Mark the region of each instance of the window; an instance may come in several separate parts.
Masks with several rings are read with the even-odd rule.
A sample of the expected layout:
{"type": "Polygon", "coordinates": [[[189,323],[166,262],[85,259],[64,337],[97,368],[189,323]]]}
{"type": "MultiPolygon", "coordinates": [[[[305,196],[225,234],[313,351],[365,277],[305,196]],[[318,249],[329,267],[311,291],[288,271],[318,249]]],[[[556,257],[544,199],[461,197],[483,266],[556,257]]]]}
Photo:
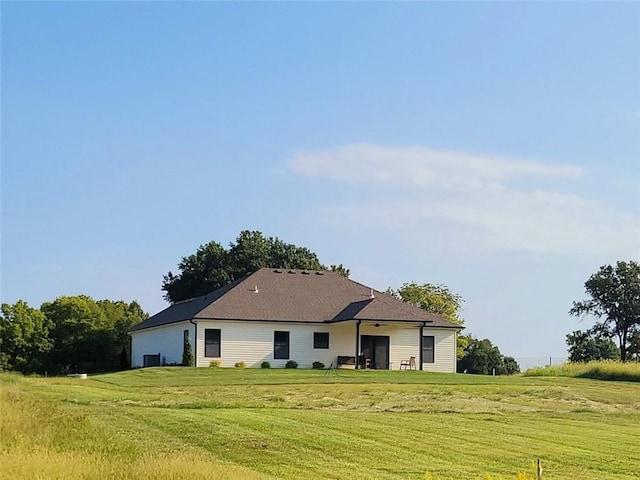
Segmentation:
{"type": "Polygon", "coordinates": [[[205,357],[221,358],[221,329],[205,329],[205,357]]]}
{"type": "Polygon", "coordinates": [[[183,335],[183,343],[186,344],[189,340],[189,330],[187,329],[188,330],[184,330],[183,335]]]}
{"type": "Polygon", "coordinates": [[[289,331],[274,331],[274,359],[289,359],[289,331]]]}
{"type": "Polygon", "coordinates": [[[422,359],[423,363],[435,363],[435,336],[423,336],[422,347],[422,359]]]}
{"type": "Polygon", "coordinates": [[[329,347],[329,333],[327,332],[314,332],[314,349],[328,349],[329,347]]]}

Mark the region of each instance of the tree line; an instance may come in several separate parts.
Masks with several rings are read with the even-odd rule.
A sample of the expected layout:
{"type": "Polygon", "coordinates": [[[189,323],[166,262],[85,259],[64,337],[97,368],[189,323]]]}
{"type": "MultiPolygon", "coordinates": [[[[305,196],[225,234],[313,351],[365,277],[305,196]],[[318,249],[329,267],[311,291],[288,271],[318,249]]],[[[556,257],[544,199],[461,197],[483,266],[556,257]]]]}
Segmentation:
{"type": "Polygon", "coordinates": [[[21,300],[13,304],[1,305],[0,328],[0,370],[10,370],[28,374],[62,375],[71,372],[95,373],[120,370],[130,368],[130,345],[128,333],[129,328],[149,317],[136,301],[129,303],[123,301],[95,300],[85,295],[73,296],[62,296],[51,302],[44,302],[40,308],[34,308],[21,300]]]}
{"type": "MultiPolygon", "coordinates": [[[[120,370],[129,367],[130,345],[127,333],[131,327],[149,317],[136,302],[95,300],[85,295],[60,297],[37,308],[30,307],[25,301],[2,305],[0,320],[0,370],[12,370],[28,374],[64,374],[70,371],[99,372],[120,370]]],[[[199,247],[195,253],[182,259],[178,266],[180,273],[165,275],[161,286],[167,300],[172,303],[208,293],[262,267],[289,269],[331,270],[348,278],[350,272],[343,264],[324,266],[310,249],[283,242],[276,237],[265,237],[259,231],[242,231],[228,249],[213,241],[199,247]]],[[[567,335],[570,362],[619,357],[622,361],[640,357],[640,264],[633,262],[619,262],[614,266],[604,266],[584,284],[590,299],[575,303],[569,313],[576,316],[592,315],[596,321],[592,328],[567,335]]],[[[464,299],[443,285],[411,282],[385,292],[408,303],[441,316],[455,324],[465,326],[460,315],[464,299]]],[[[515,359],[502,355],[498,347],[489,340],[461,334],[458,338],[458,371],[485,374],[511,374],[520,371],[515,359]]]]}
{"type": "MultiPolygon", "coordinates": [[[[55,375],[75,371],[90,373],[121,370],[129,367],[130,345],[127,333],[131,327],[149,317],[136,302],[94,300],[87,295],[61,297],[52,302],[46,302],[38,309],[30,307],[25,301],[18,301],[15,305],[3,304],[0,320],[0,370],[12,370],[28,374],[34,373],[55,375]]],[[[173,303],[208,293],[263,267],[290,269],[329,270],[349,278],[350,271],[343,264],[326,266],[320,262],[317,255],[307,248],[287,243],[276,237],[265,237],[261,232],[244,230],[226,249],[215,240],[200,246],[194,254],[184,257],[178,265],[179,273],[168,272],[163,278],[162,289],[166,300],[173,303]]],[[[386,293],[445,318],[453,323],[463,326],[464,322],[460,315],[463,299],[445,286],[412,282],[393,290],[389,288],[386,293]]],[[[497,347],[487,339],[477,339],[470,335],[459,335],[457,353],[460,371],[487,374],[510,374],[520,370],[513,358],[503,356],[497,347]]],[[[191,352],[187,352],[185,358],[191,358],[191,352]]]]}

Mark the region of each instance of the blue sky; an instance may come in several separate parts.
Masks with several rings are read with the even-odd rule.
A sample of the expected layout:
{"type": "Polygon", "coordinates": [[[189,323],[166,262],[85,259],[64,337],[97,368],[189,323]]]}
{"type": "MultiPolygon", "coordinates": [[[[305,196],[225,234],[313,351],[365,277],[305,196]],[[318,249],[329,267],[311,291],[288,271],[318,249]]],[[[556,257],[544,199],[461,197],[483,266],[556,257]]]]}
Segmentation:
{"type": "Polygon", "coordinates": [[[583,283],[601,264],[640,258],[640,3],[108,3],[2,2],[2,303],[23,299],[35,306],[59,296],[84,293],[99,298],[137,300],[152,314],[166,306],[160,288],[163,275],[204,242],[230,243],[242,229],[253,229],[314,250],[325,264],[344,263],[353,279],[380,289],[413,281],[445,284],[464,297],[467,332],[492,339],[506,353],[527,362],[566,354],[565,334],[591,325],[567,315],[572,301],[583,299],[583,283]]]}

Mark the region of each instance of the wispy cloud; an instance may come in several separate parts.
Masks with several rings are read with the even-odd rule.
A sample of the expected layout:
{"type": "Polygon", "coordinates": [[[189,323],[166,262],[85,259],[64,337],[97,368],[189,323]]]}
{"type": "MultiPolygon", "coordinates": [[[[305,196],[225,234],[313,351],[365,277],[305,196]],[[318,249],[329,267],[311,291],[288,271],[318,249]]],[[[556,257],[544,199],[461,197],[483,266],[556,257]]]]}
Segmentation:
{"type": "Polygon", "coordinates": [[[569,181],[573,186],[584,173],[580,167],[569,165],[551,165],[533,161],[419,147],[397,148],[373,145],[349,145],[323,152],[299,151],[292,156],[289,165],[296,174],[362,184],[364,193],[360,201],[345,205],[326,206],[327,219],[338,218],[363,226],[378,227],[382,225],[407,231],[433,239],[439,236],[447,238],[448,246],[465,250],[502,251],[522,251],[542,253],[640,255],[640,215],[619,210],[575,194],[539,188],[542,178],[569,181]],[[377,192],[380,185],[397,186],[393,201],[379,202],[377,192]]]}
{"type": "Polygon", "coordinates": [[[368,144],[355,144],[321,152],[305,151],[297,151],[289,161],[293,171],[301,175],[326,177],[338,180],[377,184],[393,184],[423,186],[436,186],[440,188],[467,189],[495,188],[510,178],[529,176],[541,176],[571,179],[579,178],[583,169],[570,165],[551,165],[496,156],[487,156],[448,150],[441,150],[419,147],[394,148],[368,144]]]}

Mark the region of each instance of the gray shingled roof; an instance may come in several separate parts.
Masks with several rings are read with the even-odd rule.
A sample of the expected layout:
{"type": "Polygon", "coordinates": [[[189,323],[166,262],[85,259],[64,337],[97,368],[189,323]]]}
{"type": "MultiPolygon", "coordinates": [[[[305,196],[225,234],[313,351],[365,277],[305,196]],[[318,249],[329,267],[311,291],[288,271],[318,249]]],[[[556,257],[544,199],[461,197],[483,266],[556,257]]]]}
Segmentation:
{"type": "Polygon", "coordinates": [[[310,323],[330,323],[351,320],[428,322],[432,326],[448,328],[462,328],[440,317],[388,295],[329,271],[312,271],[263,268],[209,294],[174,304],[164,310],[133,327],[131,332],[192,319],[301,322],[310,323]]]}

